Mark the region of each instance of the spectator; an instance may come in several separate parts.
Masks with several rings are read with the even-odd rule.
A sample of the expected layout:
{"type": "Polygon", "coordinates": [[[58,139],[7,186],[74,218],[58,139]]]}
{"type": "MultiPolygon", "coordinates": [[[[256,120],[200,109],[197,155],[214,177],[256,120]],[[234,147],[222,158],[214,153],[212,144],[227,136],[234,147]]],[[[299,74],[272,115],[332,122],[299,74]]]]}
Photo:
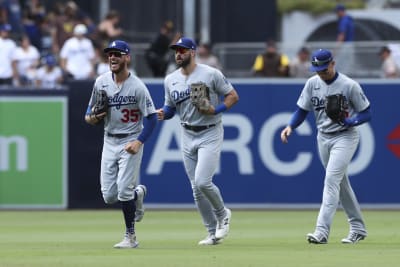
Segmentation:
{"type": "Polygon", "coordinates": [[[72,79],[78,80],[87,79],[91,79],[95,77],[94,67],[95,59],[95,51],[91,40],[85,37],[85,34],[87,34],[87,27],[83,24],[77,24],[74,29],[74,36],[67,40],[61,50],[60,54],[61,62],[61,66],[67,78],[72,79]]]}
{"type": "Polygon", "coordinates": [[[46,10],[44,5],[42,4],[40,0],[28,0],[25,4],[23,11],[22,23],[25,34],[29,37],[31,44],[39,50],[43,49],[42,48],[42,36],[41,27],[44,22],[46,14],[46,10]]]}
{"type": "Polygon", "coordinates": [[[381,76],[383,78],[396,78],[400,77],[400,70],[395,61],[391,53],[391,51],[387,46],[383,46],[380,51],[379,54],[382,61],[382,65],[381,67],[382,71],[381,76]]]}
{"type": "Polygon", "coordinates": [[[21,40],[20,46],[18,46],[14,53],[13,57],[16,62],[17,66],[17,73],[16,77],[18,85],[34,85],[34,78],[36,70],[39,65],[40,54],[38,49],[35,46],[31,45],[30,38],[26,35],[22,35],[21,40]]]}
{"type": "Polygon", "coordinates": [[[82,11],[74,1],[68,1],[65,5],[64,9],[60,8],[62,13],[58,15],[55,21],[56,25],[55,24],[56,30],[54,33],[55,34],[53,37],[54,40],[53,45],[53,52],[58,53],[60,49],[63,45],[67,39],[71,38],[74,35],[73,32],[74,27],[78,24],[83,24],[87,27],[86,34],[89,34],[93,32],[95,27],[92,21],[87,14],[82,11]]]}
{"type": "MultiPolygon", "coordinates": [[[[100,42],[100,47],[104,47],[108,45],[112,40],[117,39],[122,35],[123,31],[122,29],[118,27],[118,25],[120,21],[120,15],[118,11],[114,10],[110,10],[103,20],[100,22],[97,28],[98,41],[100,42]]],[[[108,57],[107,60],[108,62],[108,57]]]]}
{"type": "Polygon", "coordinates": [[[57,66],[57,62],[56,58],[52,55],[48,55],[42,60],[44,61],[44,65],[37,70],[35,78],[35,83],[36,87],[48,89],[58,89],[60,88],[63,81],[63,77],[61,67],[57,66]]]}
{"type": "Polygon", "coordinates": [[[220,63],[218,58],[213,54],[212,53],[211,47],[209,44],[203,43],[204,44],[200,44],[197,49],[196,62],[201,64],[205,64],[218,69],[222,71],[222,67],[220,63]]]}
{"type": "Polygon", "coordinates": [[[354,57],[354,49],[353,45],[354,37],[354,25],[353,18],[347,14],[345,6],[342,4],[338,4],[335,9],[336,14],[338,19],[337,26],[338,24],[336,42],[337,42],[336,55],[337,69],[343,73],[348,74],[352,70],[356,69],[354,57]]]}
{"type": "Polygon", "coordinates": [[[354,41],[354,25],[353,18],[346,13],[346,9],[344,5],[340,4],[338,4],[335,9],[338,19],[338,24],[337,41],[340,42],[349,42],[354,41]]]}
{"type": "Polygon", "coordinates": [[[0,63],[1,61],[0,68],[0,85],[13,85],[13,79],[17,77],[16,63],[13,56],[14,52],[16,48],[16,44],[13,40],[9,38],[9,33],[12,28],[10,24],[2,24],[0,27],[0,63]]]}
{"type": "Polygon", "coordinates": [[[0,0],[0,23],[3,24],[10,24],[11,28],[12,34],[17,36],[22,32],[21,9],[20,1],[18,0],[0,0]]]}
{"type": "Polygon", "coordinates": [[[289,71],[290,77],[301,78],[307,78],[311,77],[312,73],[310,71],[311,64],[310,61],[310,52],[308,48],[304,47],[302,47],[298,52],[296,57],[291,61],[289,67],[289,71]]]}
{"type": "Polygon", "coordinates": [[[151,70],[154,77],[164,77],[166,73],[170,60],[170,56],[169,49],[170,44],[175,42],[179,37],[180,33],[175,33],[174,37],[174,27],[172,21],[166,21],[161,27],[159,33],[145,53],[147,63],[151,70]]]}
{"type": "Polygon", "coordinates": [[[275,41],[269,40],[266,44],[266,50],[263,54],[259,54],[256,58],[253,67],[253,73],[255,76],[272,77],[288,77],[289,73],[289,60],[287,56],[278,52],[275,41]]]}

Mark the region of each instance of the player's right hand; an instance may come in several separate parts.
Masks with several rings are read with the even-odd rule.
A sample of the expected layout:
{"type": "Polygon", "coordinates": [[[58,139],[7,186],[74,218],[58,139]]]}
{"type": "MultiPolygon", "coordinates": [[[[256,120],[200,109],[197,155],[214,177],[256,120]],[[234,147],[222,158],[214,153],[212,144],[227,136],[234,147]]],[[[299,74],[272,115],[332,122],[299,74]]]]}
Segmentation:
{"type": "Polygon", "coordinates": [[[292,132],[292,128],[289,126],[286,127],[286,128],[282,130],[281,135],[281,139],[283,143],[288,143],[288,138],[291,134],[292,132]]]}
{"type": "Polygon", "coordinates": [[[157,119],[160,120],[164,120],[164,112],[162,108],[157,110],[156,111],[157,115],[157,119]]]}

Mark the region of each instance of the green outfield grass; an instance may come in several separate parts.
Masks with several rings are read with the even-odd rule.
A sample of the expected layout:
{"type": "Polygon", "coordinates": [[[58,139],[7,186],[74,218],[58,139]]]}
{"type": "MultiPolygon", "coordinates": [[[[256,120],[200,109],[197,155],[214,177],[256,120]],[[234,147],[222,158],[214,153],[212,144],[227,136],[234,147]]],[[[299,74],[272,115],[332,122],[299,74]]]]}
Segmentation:
{"type": "Polygon", "coordinates": [[[137,224],[137,234],[140,245],[139,249],[119,250],[111,247],[121,240],[124,229],[122,222],[122,214],[116,210],[86,210],[82,211],[0,211],[0,267],[54,267],[58,266],[113,267],[126,266],[145,267],[149,266],[154,267],[226,266],[233,267],[257,266],[288,267],[317,266],[376,267],[400,265],[400,211],[364,211],[369,233],[368,238],[356,245],[344,245],[339,241],[348,234],[348,225],[342,210],[336,214],[328,245],[314,245],[306,243],[305,234],[313,231],[316,217],[317,211],[233,211],[230,236],[221,244],[216,246],[200,247],[196,243],[206,235],[199,216],[195,211],[160,211],[148,210],[143,221],[137,224]]]}

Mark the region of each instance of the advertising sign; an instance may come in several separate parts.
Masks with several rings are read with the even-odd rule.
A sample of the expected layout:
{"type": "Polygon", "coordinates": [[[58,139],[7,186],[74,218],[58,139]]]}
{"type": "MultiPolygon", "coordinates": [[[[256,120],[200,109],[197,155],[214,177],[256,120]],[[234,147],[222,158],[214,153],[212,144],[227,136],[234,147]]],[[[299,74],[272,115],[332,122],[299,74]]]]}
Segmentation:
{"type": "Polygon", "coordinates": [[[65,208],[67,204],[67,113],[67,97],[43,97],[38,96],[10,97],[0,97],[0,208],[65,208]]]}

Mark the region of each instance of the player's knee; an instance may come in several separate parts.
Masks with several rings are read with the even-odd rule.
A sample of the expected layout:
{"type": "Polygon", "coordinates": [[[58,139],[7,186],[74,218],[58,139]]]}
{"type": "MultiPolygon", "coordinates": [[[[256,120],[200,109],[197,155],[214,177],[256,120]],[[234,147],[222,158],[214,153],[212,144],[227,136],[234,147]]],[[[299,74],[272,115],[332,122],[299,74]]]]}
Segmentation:
{"type": "Polygon", "coordinates": [[[195,186],[199,189],[198,190],[202,192],[211,188],[212,188],[212,183],[208,181],[203,180],[199,180],[195,182],[195,186]]]}
{"type": "Polygon", "coordinates": [[[119,201],[128,201],[133,199],[134,193],[132,192],[119,192],[118,195],[118,197],[117,197],[119,201]]]}
{"type": "Polygon", "coordinates": [[[105,203],[108,204],[113,204],[117,202],[118,200],[117,196],[116,195],[108,194],[103,194],[103,198],[105,203]]]}

